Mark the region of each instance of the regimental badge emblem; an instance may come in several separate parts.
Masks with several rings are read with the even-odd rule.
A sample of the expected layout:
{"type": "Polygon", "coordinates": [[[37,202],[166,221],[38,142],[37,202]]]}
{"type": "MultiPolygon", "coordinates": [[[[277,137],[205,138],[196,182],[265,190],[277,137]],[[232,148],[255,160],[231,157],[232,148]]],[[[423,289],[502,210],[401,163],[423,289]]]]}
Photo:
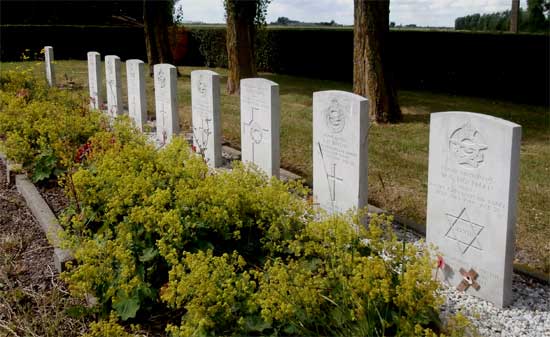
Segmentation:
{"type": "Polygon", "coordinates": [[[206,95],[207,90],[207,86],[205,81],[203,75],[200,75],[199,78],[197,86],[197,89],[200,94],[204,96],[205,95],[206,95]]]}
{"type": "Polygon", "coordinates": [[[165,75],[163,70],[159,68],[158,79],[160,87],[161,88],[165,88],[166,86],[166,75],[165,75]]]}
{"type": "Polygon", "coordinates": [[[457,129],[450,135],[449,142],[449,149],[453,157],[460,166],[470,169],[476,169],[481,166],[485,159],[484,151],[488,150],[488,146],[479,131],[472,127],[471,122],[467,122],[457,129]]]}
{"type": "Polygon", "coordinates": [[[336,98],[332,98],[329,107],[325,111],[325,121],[328,128],[331,132],[336,133],[341,133],[345,127],[346,121],[346,115],[341,105],[336,98]]]}

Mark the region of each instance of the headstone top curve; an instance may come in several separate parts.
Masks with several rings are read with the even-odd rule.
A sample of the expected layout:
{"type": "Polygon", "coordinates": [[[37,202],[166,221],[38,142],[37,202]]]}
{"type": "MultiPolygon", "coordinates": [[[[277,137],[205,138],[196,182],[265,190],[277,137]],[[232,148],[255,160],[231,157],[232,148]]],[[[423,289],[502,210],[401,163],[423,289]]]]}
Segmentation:
{"type": "Polygon", "coordinates": [[[360,101],[368,101],[368,99],[364,97],[350,92],[338,90],[326,90],[324,91],[317,91],[313,93],[313,97],[320,96],[329,96],[334,95],[343,96],[352,99],[360,101]]]}
{"type": "Polygon", "coordinates": [[[505,126],[512,127],[521,127],[521,125],[515,123],[501,118],[489,115],[478,113],[463,111],[446,111],[444,112],[434,112],[430,114],[430,118],[435,119],[440,118],[444,118],[450,116],[470,117],[499,123],[505,126]]]}
{"type": "Polygon", "coordinates": [[[270,80],[264,78],[256,77],[255,78],[251,78],[241,79],[241,85],[248,85],[248,84],[252,85],[256,85],[275,86],[279,86],[279,84],[270,80]]]}

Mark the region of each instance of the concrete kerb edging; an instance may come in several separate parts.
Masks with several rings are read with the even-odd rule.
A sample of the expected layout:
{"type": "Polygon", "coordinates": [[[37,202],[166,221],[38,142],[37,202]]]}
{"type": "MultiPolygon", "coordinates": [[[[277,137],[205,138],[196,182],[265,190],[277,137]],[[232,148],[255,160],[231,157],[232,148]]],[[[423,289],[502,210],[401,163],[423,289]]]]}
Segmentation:
{"type": "Polygon", "coordinates": [[[61,241],[60,237],[64,231],[57,219],[35,186],[26,175],[16,175],[15,182],[18,192],[22,195],[32,213],[40,225],[48,240],[54,248],[53,258],[56,269],[60,272],[65,270],[65,263],[73,259],[71,252],[69,250],[61,248],[61,241]]]}

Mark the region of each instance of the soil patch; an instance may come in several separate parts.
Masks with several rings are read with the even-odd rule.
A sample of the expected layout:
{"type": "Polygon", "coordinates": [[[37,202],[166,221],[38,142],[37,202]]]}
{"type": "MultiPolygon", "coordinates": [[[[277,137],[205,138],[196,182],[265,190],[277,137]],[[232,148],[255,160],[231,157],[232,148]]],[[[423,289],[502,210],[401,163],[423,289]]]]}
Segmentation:
{"type": "MultiPolygon", "coordinates": [[[[84,319],[67,316],[67,311],[73,308],[80,307],[82,303],[69,296],[65,286],[58,278],[53,259],[53,249],[23,199],[14,186],[8,187],[6,181],[6,172],[4,163],[0,161],[0,336],[80,336],[86,329],[86,323],[84,319]]],[[[51,197],[52,203],[58,199],[51,197]]]]}
{"type": "Polygon", "coordinates": [[[55,215],[58,219],[63,210],[69,206],[69,201],[65,194],[63,189],[58,184],[57,180],[51,180],[44,184],[40,184],[36,185],[40,193],[48,205],[55,215]]]}

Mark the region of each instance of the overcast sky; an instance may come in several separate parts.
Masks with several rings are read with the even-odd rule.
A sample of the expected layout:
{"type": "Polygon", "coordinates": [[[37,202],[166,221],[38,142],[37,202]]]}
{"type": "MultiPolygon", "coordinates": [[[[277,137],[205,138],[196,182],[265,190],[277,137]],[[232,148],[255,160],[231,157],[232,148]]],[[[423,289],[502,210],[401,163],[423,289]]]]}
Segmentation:
{"type": "MultiPolygon", "coordinates": [[[[457,17],[477,13],[488,13],[510,9],[512,0],[390,0],[390,20],[398,25],[415,24],[421,26],[439,26],[454,27],[454,21],[457,17]]],[[[307,22],[329,22],[334,19],[337,23],[349,25],[353,24],[353,0],[273,0],[268,9],[267,22],[276,21],[278,17],[288,17],[289,19],[307,22]]],[[[208,23],[225,23],[223,5],[223,0],[180,0],[183,10],[184,21],[198,21],[208,23]]],[[[520,0],[521,7],[526,7],[526,0],[520,0]]]]}

